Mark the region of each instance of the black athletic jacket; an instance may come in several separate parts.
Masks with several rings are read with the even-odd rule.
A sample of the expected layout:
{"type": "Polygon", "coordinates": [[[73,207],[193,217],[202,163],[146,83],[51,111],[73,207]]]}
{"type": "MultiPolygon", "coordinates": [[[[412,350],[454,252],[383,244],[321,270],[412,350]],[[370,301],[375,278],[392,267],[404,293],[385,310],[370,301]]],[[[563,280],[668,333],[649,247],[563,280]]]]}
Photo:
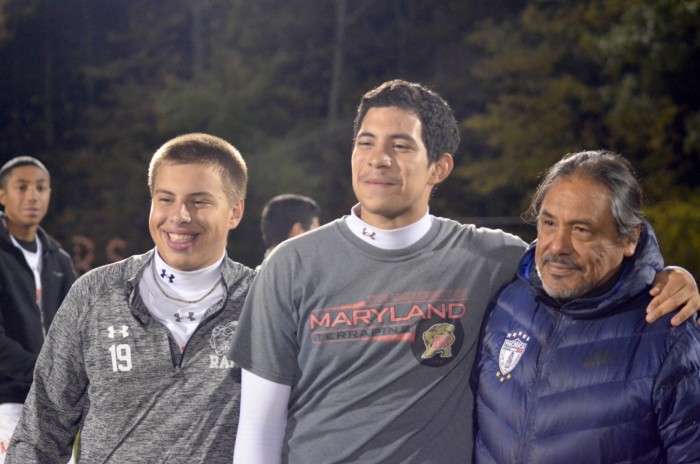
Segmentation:
{"type": "Polygon", "coordinates": [[[42,310],[36,303],[36,293],[33,275],[21,251],[13,245],[4,221],[4,214],[0,213],[0,403],[24,403],[32,382],[34,366],[46,332],[56,312],[76,277],[70,256],[40,227],[37,234],[42,244],[43,261],[42,268],[42,310]]]}

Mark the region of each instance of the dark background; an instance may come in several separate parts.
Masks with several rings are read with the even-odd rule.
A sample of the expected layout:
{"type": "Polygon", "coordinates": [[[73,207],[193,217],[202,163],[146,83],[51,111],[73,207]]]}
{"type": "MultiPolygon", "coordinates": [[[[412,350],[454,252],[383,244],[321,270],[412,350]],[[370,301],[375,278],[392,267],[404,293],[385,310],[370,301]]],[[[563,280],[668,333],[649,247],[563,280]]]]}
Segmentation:
{"type": "Polygon", "coordinates": [[[265,201],[283,191],[311,195],[322,205],[324,222],[346,214],[355,202],[350,183],[352,120],[361,94],[386,80],[396,78],[418,81],[438,91],[451,105],[463,131],[454,174],[437,190],[431,204],[431,213],[513,231],[530,241],[535,232],[518,221],[541,172],[567,152],[605,148],[627,155],[642,179],[647,201],[646,213],[656,229],[668,263],[684,265],[698,276],[700,269],[700,87],[700,0],[677,1],[413,0],[151,0],[0,0],[0,163],[23,153],[41,158],[53,175],[52,205],[43,225],[72,252],[75,236],[87,237],[95,247],[91,267],[152,248],[147,226],[149,203],[145,172],[152,153],[170,137],[197,130],[223,137],[239,148],[249,164],[250,178],[244,221],[231,235],[229,254],[235,259],[254,267],[264,256],[258,217],[265,201]]]}

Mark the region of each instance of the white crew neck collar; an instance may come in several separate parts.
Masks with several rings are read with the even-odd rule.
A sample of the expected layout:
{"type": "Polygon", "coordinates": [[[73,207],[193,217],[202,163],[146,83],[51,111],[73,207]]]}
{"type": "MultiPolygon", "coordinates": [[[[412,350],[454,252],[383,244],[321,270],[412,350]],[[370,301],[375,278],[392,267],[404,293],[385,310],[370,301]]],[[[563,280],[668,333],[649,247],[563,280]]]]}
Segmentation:
{"type": "Polygon", "coordinates": [[[351,209],[351,214],[345,217],[345,222],[353,234],[365,242],[380,249],[391,250],[403,249],[412,245],[422,238],[430,230],[432,223],[432,219],[428,210],[423,217],[416,222],[407,226],[396,229],[387,230],[377,228],[368,224],[360,218],[361,206],[359,203],[351,209]]]}

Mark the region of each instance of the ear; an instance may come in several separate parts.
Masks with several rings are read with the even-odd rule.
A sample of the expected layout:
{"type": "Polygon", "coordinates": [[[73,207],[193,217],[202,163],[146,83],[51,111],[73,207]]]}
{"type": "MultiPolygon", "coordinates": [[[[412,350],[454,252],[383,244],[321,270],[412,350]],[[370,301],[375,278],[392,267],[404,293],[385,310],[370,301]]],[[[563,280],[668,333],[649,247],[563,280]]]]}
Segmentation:
{"type": "Polygon", "coordinates": [[[244,211],[245,203],[244,199],[240,199],[229,206],[231,207],[230,211],[229,222],[228,227],[230,231],[236,228],[240,222],[243,216],[244,211]]]}
{"type": "Polygon", "coordinates": [[[291,238],[302,234],[306,232],[306,231],[300,222],[295,222],[290,229],[289,233],[287,238],[291,238]]]}
{"type": "Polygon", "coordinates": [[[633,256],[641,234],[641,225],[637,225],[633,232],[633,239],[625,239],[625,241],[623,253],[625,257],[629,257],[633,256]]]}
{"type": "Polygon", "coordinates": [[[6,206],[6,193],[4,189],[0,189],[0,203],[2,206],[6,206]]]}
{"type": "Polygon", "coordinates": [[[432,166],[432,173],[430,177],[429,184],[433,186],[438,184],[445,180],[449,176],[452,171],[454,166],[453,161],[452,155],[448,153],[443,153],[440,157],[432,166]]]}

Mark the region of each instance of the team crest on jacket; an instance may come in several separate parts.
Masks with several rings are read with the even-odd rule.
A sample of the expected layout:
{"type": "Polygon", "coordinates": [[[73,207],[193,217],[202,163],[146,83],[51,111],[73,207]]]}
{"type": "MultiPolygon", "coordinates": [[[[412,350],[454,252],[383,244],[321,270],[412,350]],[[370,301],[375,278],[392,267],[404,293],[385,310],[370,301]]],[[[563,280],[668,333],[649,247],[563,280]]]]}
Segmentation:
{"type": "Polygon", "coordinates": [[[209,343],[215,354],[210,355],[210,368],[226,369],[234,367],[235,363],[227,359],[226,355],[227,355],[237,325],[237,321],[232,321],[227,324],[215,327],[212,332],[209,343]]]}
{"type": "Polygon", "coordinates": [[[521,331],[517,332],[509,333],[508,334],[500,349],[499,356],[499,372],[496,373],[501,382],[511,378],[511,372],[517,365],[526,350],[530,338],[531,337],[521,331]]]}

